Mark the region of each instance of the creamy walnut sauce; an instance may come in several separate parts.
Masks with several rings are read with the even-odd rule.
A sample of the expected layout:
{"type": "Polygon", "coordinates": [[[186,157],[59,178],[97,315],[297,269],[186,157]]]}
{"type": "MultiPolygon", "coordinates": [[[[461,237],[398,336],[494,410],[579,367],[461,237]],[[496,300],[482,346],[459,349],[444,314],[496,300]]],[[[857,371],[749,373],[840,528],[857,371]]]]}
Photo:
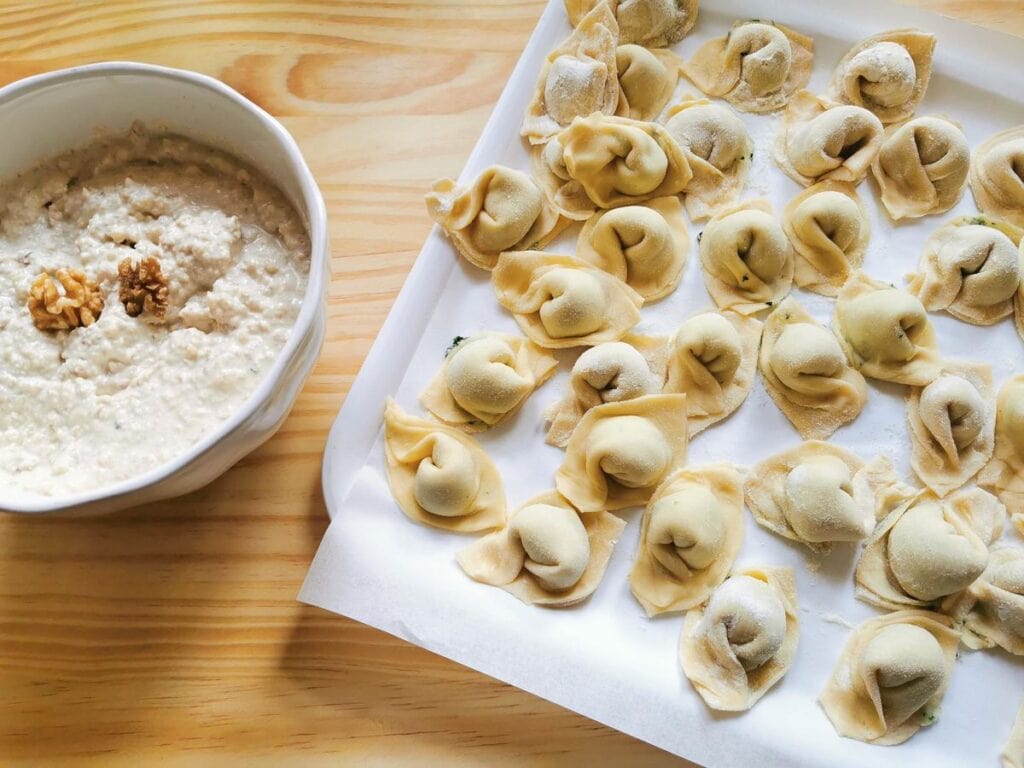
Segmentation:
{"type": "Polygon", "coordinates": [[[64,496],[135,477],[180,455],[232,415],[253,392],[284,345],[300,309],[308,277],[310,247],[306,231],[296,211],[267,179],[228,155],[180,136],[150,132],[138,125],[125,135],[102,139],[49,161],[0,185],[0,501],[5,488],[45,496],[64,496]],[[40,275],[60,269],[78,270],[97,285],[104,305],[95,322],[68,330],[38,329],[29,308],[30,290],[40,275]],[[156,258],[167,288],[164,302],[149,300],[139,291],[124,291],[118,268],[127,260],[135,267],[156,258]]]}

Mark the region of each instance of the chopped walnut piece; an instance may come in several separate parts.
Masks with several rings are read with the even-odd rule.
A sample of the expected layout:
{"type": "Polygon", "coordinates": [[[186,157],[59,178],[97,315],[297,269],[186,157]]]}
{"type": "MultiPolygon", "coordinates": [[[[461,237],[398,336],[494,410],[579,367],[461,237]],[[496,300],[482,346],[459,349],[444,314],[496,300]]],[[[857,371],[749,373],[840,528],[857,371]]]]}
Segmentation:
{"type": "Polygon", "coordinates": [[[91,326],[99,317],[105,304],[96,284],[79,270],[60,268],[51,275],[49,271],[42,273],[30,287],[28,302],[28,308],[37,328],[41,330],[68,330],[83,326],[91,326]]]}
{"type": "Polygon", "coordinates": [[[157,318],[163,318],[167,307],[168,297],[168,289],[167,282],[162,273],[159,261],[154,257],[146,257],[134,265],[129,257],[120,262],[118,272],[121,285],[119,295],[120,300],[124,305],[127,314],[132,317],[137,317],[145,311],[157,318]]]}

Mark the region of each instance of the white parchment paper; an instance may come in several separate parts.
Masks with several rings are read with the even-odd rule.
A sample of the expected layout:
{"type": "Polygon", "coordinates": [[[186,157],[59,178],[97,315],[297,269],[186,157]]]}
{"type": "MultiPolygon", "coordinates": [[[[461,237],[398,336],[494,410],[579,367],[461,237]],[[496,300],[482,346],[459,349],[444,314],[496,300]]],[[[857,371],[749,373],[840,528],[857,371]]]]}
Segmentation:
{"type": "MultiPolygon", "coordinates": [[[[472,539],[415,525],[406,519],[390,496],[384,471],[380,424],[384,397],[392,393],[407,410],[420,414],[417,396],[439,366],[453,337],[487,329],[517,332],[514,320],[495,303],[487,274],[465,264],[436,229],[428,239],[335,424],[324,458],[324,491],[332,519],[299,599],[362,621],[711,768],[821,765],[855,768],[884,765],[942,767],[996,766],[1024,687],[1024,662],[1000,651],[961,652],[938,722],[899,747],[877,747],[839,738],[816,701],[852,626],[879,612],[853,599],[852,576],[857,548],[843,545],[821,558],[766,532],[749,518],[738,565],[789,565],[796,571],[802,632],[796,660],[786,677],[747,714],[726,716],[709,711],[684,678],[676,658],[681,616],[648,620],[625,581],[637,544],[640,509],[621,513],[628,521],[601,586],[588,602],[569,610],[547,610],[524,605],[505,592],[470,581],[458,568],[453,554],[472,539]]],[[[675,48],[685,58],[705,39],[724,33],[735,18],[773,18],[814,37],[816,46],[811,91],[823,92],[832,68],[846,49],[862,37],[890,28],[916,26],[938,34],[935,72],[920,114],[943,114],[960,121],[973,148],[994,132],[1024,122],[1024,41],[881,1],[830,2],[707,0],[692,34],[675,48]]],[[[511,508],[551,486],[563,452],[544,443],[543,407],[561,396],[575,352],[565,352],[560,373],[535,393],[513,422],[479,436],[503,474],[511,508]]],[[[551,0],[463,173],[464,181],[494,162],[528,170],[528,158],[517,132],[542,59],[570,31],[559,0],[551,0]]],[[[696,437],[689,448],[689,465],[725,459],[747,466],[801,440],[758,383],[736,415],[696,437]]],[[[867,180],[858,189],[872,216],[873,231],[864,267],[873,276],[902,286],[904,274],[915,269],[924,239],[947,219],[976,211],[969,191],[951,213],[894,226],[881,211],[873,184],[867,180]]],[[[869,402],[861,416],[832,439],[866,459],[886,451],[909,478],[909,450],[902,388],[871,381],[869,402]]],[[[1024,367],[1024,347],[1009,319],[989,328],[972,327],[943,314],[932,314],[943,357],[983,360],[993,365],[997,384],[1024,367]]],[[[680,288],[666,300],[644,307],[639,332],[669,334],[687,317],[713,305],[703,286],[695,244],[700,225],[690,225],[691,252],[680,288]]],[[[801,189],[776,168],[770,156],[780,117],[742,115],[757,145],[747,198],[769,198],[777,212],[801,189]]],[[[794,295],[821,321],[829,323],[833,301],[797,290],[794,295]]],[[[578,226],[549,249],[572,252],[578,226]]],[[[678,92],[697,90],[684,81],[678,92]]]]}

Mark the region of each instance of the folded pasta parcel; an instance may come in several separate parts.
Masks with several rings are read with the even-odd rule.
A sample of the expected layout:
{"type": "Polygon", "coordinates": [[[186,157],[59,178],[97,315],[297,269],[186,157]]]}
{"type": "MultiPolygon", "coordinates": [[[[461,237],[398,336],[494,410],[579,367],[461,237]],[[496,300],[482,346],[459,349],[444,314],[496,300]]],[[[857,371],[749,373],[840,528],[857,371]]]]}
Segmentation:
{"type": "Polygon", "coordinates": [[[393,495],[405,514],[413,521],[447,530],[458,531],[480,531],[499,527],[504,523],[506,503],[503,482],[496,466],[477,441],[458,429],[407,414],[389,397],[385,407],[385,457],[389,483],[393,495]]]}
{"type": "Polygon", "coordinates": [[[939,377],[924,387],[909,389],[906,400],[911,444],[911,463],[915,473],[926,486],[941,497],[962,486],[985,466],[993,454],[996,407],[991,365],[966,361],[950,361],[945,364],[939,377]]]}
{"type": "Polygon", "coordinates": [[[949,613],[964,623],[963,644],[975,649],[999,647],[1012,654],[1024,657],[1024,547],[1004,545],[992,548],[988,565],[983,573],[967,590],[963,597],[949,613]]]}
{"type": "Polygon", "coordinates": [[[664,127],[658,124],[595,113],[587,117],[580,117],[542,147],[535,147],[532,153],[534,176],[556,209],[569,219],[586,219],[598,209],[616,208],[683,192],[693,175],[686,155],[664,127]]]}
{"type": "Polygon", "coordinates": [[[860,542],[872,533],[875,524],[873,462],[866,465],[859,457],[836,445],[816,440],[811,440],[767,458],[752,467],[745,483],[746,502],[756,522],[778,535],[803,544],[815,552],[828,553],[835,542],[860,542]]]}
{"type": "Polygon", "coordinates": [[[665,393],[684,393],[687,397],[688,432],[691,437],[731,415],[744,401],[752,388],[756,373],[758,350],[763,324],[755,318],[729,311],[717,312],[709,311],[697,314],[682,323],[673,337],[663,340],[666,374],[664,389],[665,393]]]}
{"type": "Polygon", "coordinates": [[[542,144],[570,124],[575,117],[589,115],[594,112],[615,113],[620,97],[616,50],[619,34],[619,27],[607,2],[602,1],[596,4],[577,24],[571,36],[547,55],[538,78],[533,99],[527,109],[520,134],[532,144],[542,144]]]}
{"type": "Polygon", "coordinates": [[[616,52],[619,84],[619,102],[616,114],[638,120],[653,120],[660,114],[670,99],[678,81],[682,61],[670,50],[662,48],[653,50],[634,44],[620,45],[616,52]]]}
{"type": "Polygon", "coordinates": [[[793,198],[783,211],[783,228],[794,248],[795,258],[794,279],[797,285],[819,294],[834,297],[853,272],[861,266],[870,236],[870,223],[867,210],[857,194],[855,186],[847,182],[824,181],[811,186],[793,198]]]}
{"type": "Polygon", "coordinates": [[[706,601],[711,592],[725,579],[731,569],[743,540],[743,508],[742,477],[738,469],[726,461],[678,470],[665,480],[648,503],[642,520],[639,545],[629,577],[632,592],[649,616],[686,610],[706,601]]]}
{"type": "Polygon", "coordinates": [[[748,179],[753,159],[754,144],[743,121],[727,106],[702,98],[689,97],[670,107],[664,120],[666,129],[687,155],[693,176],[685,190],[685,203],[689,216],[695,221],[708,218],[723,209],[735,207],[748,179]]]}
{"type": "Polygon", "coordinates": [[[922,491],[898,484],[879,488],[876,495],[876,514],[880,519],[863,549],[854,573],[857,598],[890,611],[913,608],[948,610],[950,604],[984,572],[989,560],[989,547],[1002,533],[1005,510],[994,496],[977,487],[960,490],[941,500],[929,490],[922,491]]]}
{"type": "Polygon", "coordinates": [[[970,185],[977,205],[985,214],[998,219],[1004,219],[1018,228],[1024,228],[1024,177],[1021,170],[1024,166],[1024,124],[1003,131],[993,136],[978,147],[973,154],[969,176],[970,185]]]}
{"type": "MultiPolygon", "coordinates": [[[[958,319],[975,325],[988,326],[1014,313],[1019,300],[1023,258],[1020,249],[1024,232],[1011,224],[984,216],[955,218],[932,233],[925,243],[917,272],[908,274],[908,290],[919,298],[925,308],[930,311],[944,310],[958,319]]],[[[1021,314],[1018,310],[1018,332],[1021,327],[1021,314]]]]}
{"type": "Polygon", "coordinates": [[[689,249],[689,235],[678,196],[654,198],[644,203],[599,212],[585,222],[578,239],[577,256],[623,281],[649,302],[663,298],[675,290],[682,276],[689,249]]]}
{"type": "MultiPolygon", "coordinates": [[[[696,21],[698,13],[698,0],[607,0],[619,24],[622,43],[634,43],[651,49],[672,45],[682,39],[691,29],[696,21]]],[[[606,0],[564,0],[569,21],[574,27],[599,4],[603,4],[606,0]]]]}
{"type": "Polygon", "coordinates": [[[924,98],[932,71],[932,61],[936,40],[935,35],[914,29],[896,29],[877,34],[863,40],[845,54],[834,71],[829,88],[830,98],[867,109],[877,116],[885,125],[910,118],[924,98]]]}
{"type": "Polygon", "coordinates": [[[587,350],[577,359],[572,368],[568,390],[565,396],[546,410],[545,417],[551,424],[546,440],[550,444],[562,447],[566,446],[578,422],[589,409],[604,403],[625,401],[660,392],[664,373],[652,369],[652,364],[641,350],[626,341],[602,343],[587,350]]]}
{"type": "Polygon", "coordinates": [[[872,171],[881,191],[881,201],[892,219],[916,218],[949,210],[958,202],[966,184],[970,160],[970,150],[966,137],[958,124],[946,118],[935,116],[922,116],[886,129],[883,143],[872,164],[872,171]]]}
{"type": "Polygon", "coordinates": [[[952,628],[952,619],[929,611],[904,610],[867,620],[852,631],[820,700],[823,708],[839,735],[878,745],[896,745],[904,742],[921,728],[936,721],[940,704],[950,679],[959,642],[959,633],[952,628]]]}
{"type": "Polygon", "coordinates": [[[858,417],[867,401],[867,387],[863,376],[849,364],[840,345],[834,335],[820,324],[791,296],[775,308],[765,323],[759,357],[759,366],[766,391],[804,439],[826,439],[840,427],[853,421],[858,417]]]}
{"type": "Polygon", "coordinates": [[[775,159],[780,168],[795,181],[806,186],[828,180],[858,184],[863,180],[882,145],[884,134],[883,125],[876,116],[866,109],[851,105],[837,104],[806,91],[800,91],[788,103],[781,129],[774,146],[775,159]]]}
{"type": "Polygon", "coordinates": [[[724,98],[740,110],[758,113],[772,112],[783,107],[795,91],[806,86],[811,74],[814,44],[812,39],[780,24],[751,20],[736,22],[727,35],[706,41],[684,65],[684,73],[707,95],[724,98]]]}
{"type": "Polygon", "coordinates": [[[527,174],[502,166],[492,166],[484,171],[467,186],[461,187],[453,179],[442,179],[435,182],[426,198],[428,213],[444,230],[462,256],[473,265],[486,270],[493,269],[500,254],[507,250],[520,250],[542,246],[559,231],[561,222],[559,214],[547,200],[537,183],[527,174]]]}
{"type": "Polygon", "coordinates": [[[793,573],[789,568],[741,568],[717,588],[706,604],[687,613],[680,640],[679,653],[683,672],[709,708],[724,711],[746,711],[786,674],[795,656],[799,634],[798,604],[793,573]]]}
{"type": "Polygon", "coordinates": [[[492,274],[492,285],[498,302],[513,315],[520,327],[533,343],[546,348],[565,348],[577,346],[590,346],[622,338],[639,320],[643,299],[638,293],[616,277],[576,257],[530,251],[504,253],[492,274]]]}
{"type": "Polygon", "coordinates": [[[593,407],[585,414],[574,431],[567,447],[564,461],[556,474],[556,488],[581,512],[588,513],[646,504],[662,481],[685,462],[687,442],[686,394],[657,394],[593,407]]]}
{"type": "Polygon", "coordinates": [[[581,514],[561,495],[553,491],[539,495],[512,512],[505,527],[480,539],[458,553],[457,560],[466,574],[476,581],[503,588],[524,602],[549,607],[567,607],[583,601],[593,593],[602,579],[614,546],[625,525],[624,521],[607,512],[581,514]]]}
{"type": "Polygon", "coordinates": [[[792,287],[794,268],[793,249],[783,229],[772,213],[771,205],[765,200],[745,201],[734,209],[722,211],[710,220],[700,237],[699,248],[702,270],[707,290],[718,307],[749,315],[769,308],[783,299],[792,287]]]}
{"type": "Polygon", "coordinates": [[[1006,381],[999,391],[996,407],[995,437],[993,457],[982,470],[978,478],[978,484],[993,490],[1005,506],[1016,529],[1024,536],[1024,374],[1017,374],[1006,381]]]}
{"type": "Polygon", "coordinates": [[[867,377],[922,387],[934,380],[940,373],[942,365],[934,329],[922,304],[916,297],[889,284],[875,280],[859,270],[850,277],[838,294],[834,314],[834,330],[851,365],[867,377]]]}
{"type": "Polygon", "coordinates": [[[551,376],[557,366],[558,359],[525,338],[518,335],[484,331],[467,338],[459,338],[448,351],[442,366],[420,397],[421,402],[432,414],[445,423],[468,432],[483,431],[514,415],[533,391],[551,376]]]}

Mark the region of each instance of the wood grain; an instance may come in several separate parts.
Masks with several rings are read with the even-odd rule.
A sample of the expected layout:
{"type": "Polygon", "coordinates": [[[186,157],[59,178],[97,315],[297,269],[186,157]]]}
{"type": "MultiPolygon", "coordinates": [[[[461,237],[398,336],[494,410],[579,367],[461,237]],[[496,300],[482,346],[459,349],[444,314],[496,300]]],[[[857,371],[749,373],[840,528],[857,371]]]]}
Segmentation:
{"type": "MultiPolygon", "coordinates": [[[[99,519],[0,519],[0,765],[304,765],[334,764],[559,765],[686,765],[663,752],[364,626],[295,603],[295,595],[327,522],[318,481],[321,453],[328,429],[429,228],[421,197],[431,179],[458,173],[543,7],[538,0],[346,2],[175,2],[3,3],[0,30],[0,83],[60,67],[119,58],[192,68],[221,78],[281,118],[299,141],[322,187],[329,209],[334,272],[328,336],[322,359],[279,435],[214,484],[188,497],[99,519]]],[[[1024,11],[1017,0],[913,0],[944,13],[1024,35],[1024,11]]]]}

